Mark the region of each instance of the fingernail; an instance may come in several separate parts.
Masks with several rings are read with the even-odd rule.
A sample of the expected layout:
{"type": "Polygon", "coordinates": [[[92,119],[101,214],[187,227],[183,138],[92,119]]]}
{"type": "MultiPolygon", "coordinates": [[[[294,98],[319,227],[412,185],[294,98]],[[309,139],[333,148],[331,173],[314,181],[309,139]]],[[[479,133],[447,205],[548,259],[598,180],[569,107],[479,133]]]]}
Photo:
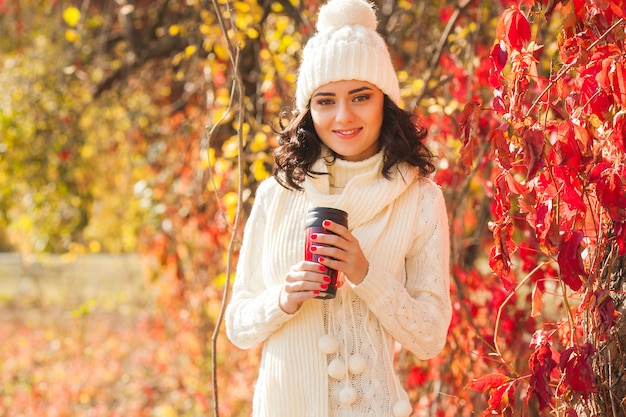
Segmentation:
{"type": "MultiPolygon", "coordinates": [[[[319,269],[321,272],[325,272],[326,271],[326,267],[322,265],[321,266],[320,264],[319,269]]],[[[324,258],[320,258],[321,261],[324,258]]]]}
{"type": "Polygon", "coordinates": [[[326,227],[330,226],[330,221],[328,220],[324,220],[323,223],[323,227],[326,227]]]}
{"type": "Polygon", "coordinates": [[[311,246],[310,249],[311,252],[315,252],[317,249],[317,247],[313,246],[311,246]]]}
{"type": "Polygon", "coordinates": [[[321,286],[322,290],[326,290],[328,288],[328,284],[321,284],[321,286]]]}
{"type": "Polygon", "coordinates": [[[321,292],[318,290],[314,290],[314,294],[317,295],[321,292]]]}
{"type": "Polygon", "coordinates": [[[328,276],[324,276],[323,278],[325,282],[331,282],[331,278],[328,276]]]}
{"type": "Polygon", "coordinates": [[[325,260],[325,258],[323,257],[319,257],[319,262],[324,262],[325,260]]]}
{"type": "Polygon", "coordinates": [[[318,239],[316,238],[318,237],[317,234],[312,234],[311,237],[312,240],[318,239]]]}

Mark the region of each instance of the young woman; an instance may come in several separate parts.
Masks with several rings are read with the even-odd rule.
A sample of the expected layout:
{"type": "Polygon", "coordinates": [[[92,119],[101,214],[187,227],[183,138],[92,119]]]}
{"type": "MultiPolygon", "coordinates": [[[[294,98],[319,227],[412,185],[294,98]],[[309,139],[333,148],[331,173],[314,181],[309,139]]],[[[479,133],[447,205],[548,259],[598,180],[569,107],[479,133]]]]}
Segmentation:
{"type": "Polygon", "coordinates": [[[260,184],[244,234],[233,292],[226,316],[228,338],[243,350],[263,342],[262,360],[253,400],[253,417],[407,417],[413,412],[393,366],[395,343],[401,344],[423,360],[438,354],[444,345],[451,314],[449,291],[449,239],[445,203],[440,188],[426,177],[434,170],[431,153],[423,143],[427,130],[416,125],[411,114],[399,108],[399,86],[386,45],[376,30],[376,16],[371,4],[364,0],[332,0],[320,9],[316,34],[305,46],[296,88],[296,104],[299,114],[278,135],[280,146],[276,149],[273,177],[260,184]],[[323,227],[329,232],[316,234],[310,249],[322,258],[317,262],[305,261],[305,216],[312,207],[334,207],[348,212],[348,228],[327,219],[323,227]],[[343,283],[334,299],[322,300],[315,298],[329,286],[328,269],[339,270],[343,283]]]}

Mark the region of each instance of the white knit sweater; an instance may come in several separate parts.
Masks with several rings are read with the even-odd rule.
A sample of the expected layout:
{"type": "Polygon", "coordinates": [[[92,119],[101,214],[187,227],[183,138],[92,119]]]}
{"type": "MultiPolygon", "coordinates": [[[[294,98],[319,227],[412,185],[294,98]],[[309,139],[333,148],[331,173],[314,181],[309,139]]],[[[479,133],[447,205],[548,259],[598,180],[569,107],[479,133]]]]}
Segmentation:
{"type": "Polygon", "coordinates": [[[245,231],[232,296],[226,315],[226,328],[229,339],[240,348],[246,349],[263,342],[262,360],[253,399],[253,417],[391,417],[394,402],[408,398],[393,370],[394,340],[413,352],[418,358],[427,359],[439,353],[445,341],[451,314],[449,291],[449,242],[447,216],[442,192],[436,184],[418,176],[416,169],[402,165],[390,181],[381,176],[382,157],[380,153],[364,161],[352,162],[338,160],[328,167],[321,159],[313,169],[333,173],[305,180],[303,192],[286,190],[271,177],[260,185],[245,231]],[[284,313],[277,303],[286,272],[304,257],[304,223],[307,210],[316,206],[333,206],[348,212],[350,229],[359,242],[370,264],[368,274],[360,284],[340,287],[334,300],[309,299],[294,315],[284,313]],[[339,341],[338,353],[326,355],[318,347],[318,339],[325,334],[333,334],[339,341]],[[347,368],[348,359],[354,353],[366,358],[367,366],[363,372],[353,373],[347,368]],[[343,360],[345,372],[338,379],[328,376],[328,364],[337,357],[343,360]],[[342,405],[340,393],[347,383],[356,389],[356,401],[342,405]]]}

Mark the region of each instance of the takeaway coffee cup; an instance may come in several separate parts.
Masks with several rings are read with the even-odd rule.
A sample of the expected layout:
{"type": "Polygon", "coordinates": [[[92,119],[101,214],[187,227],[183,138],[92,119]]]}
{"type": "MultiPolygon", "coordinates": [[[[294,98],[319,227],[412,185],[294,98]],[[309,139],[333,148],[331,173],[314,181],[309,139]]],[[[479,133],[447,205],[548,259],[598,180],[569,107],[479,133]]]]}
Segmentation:
{"type": "MultiPolygon", "coordinates": [[[[331,234],[333,233],[323,228],[322,224],[324,220],[330,220],[343,226],[348,227],[348,214],[344,211],[338,209],[326,207],[317,207],[309,210],[306,219],[305,260],[319,263],[319,255],[311,252],[311,246],[316,243],[310,238],[314,234],[331,234]]],[[[321,292],[316,298],[323,299],[331,299],[336,296],[338,271],[327,267],[327,272],[331,279],[327,290],[321,292]]],[[[316,245],[322,245],[318,243],[316,245]]]]}

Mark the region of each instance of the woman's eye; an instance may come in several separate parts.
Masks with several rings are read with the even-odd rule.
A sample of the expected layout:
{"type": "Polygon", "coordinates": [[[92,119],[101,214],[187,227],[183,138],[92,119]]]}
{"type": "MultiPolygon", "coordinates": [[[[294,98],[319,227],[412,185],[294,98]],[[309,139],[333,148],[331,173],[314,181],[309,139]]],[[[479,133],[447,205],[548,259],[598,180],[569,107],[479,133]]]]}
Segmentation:
{"type": "Polygon", "coordinates": [[[370,95],[365,94],[367,95],[360,95],[355,97],[353,101],[360,102],[369,100],[370,96],[370,95]]]}
{"type": "Polygon", "coordinates": [[[317,104],[322,106],[329,105],[333,103],[332,100],[328,99],[322,99],[318,101],[317,104]]]}

